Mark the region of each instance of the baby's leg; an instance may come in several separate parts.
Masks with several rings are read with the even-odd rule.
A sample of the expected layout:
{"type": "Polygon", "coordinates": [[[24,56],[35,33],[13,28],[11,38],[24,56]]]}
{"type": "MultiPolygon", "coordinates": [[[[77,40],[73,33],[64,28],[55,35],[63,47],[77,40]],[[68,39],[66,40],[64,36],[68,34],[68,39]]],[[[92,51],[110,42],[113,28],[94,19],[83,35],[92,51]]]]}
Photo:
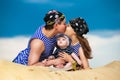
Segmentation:
{"type": "Polygon", "coordinates": [[[54,67],[59,68],[64,68],[64,64],[57,64],[59,65],[55,65],[54,67]]]}
{"type": "Polygon", "coordinates": [[[72,63],[71,62],[67,63],[64,67],[65,68],[71,68],[72,70],[72,63]]]}

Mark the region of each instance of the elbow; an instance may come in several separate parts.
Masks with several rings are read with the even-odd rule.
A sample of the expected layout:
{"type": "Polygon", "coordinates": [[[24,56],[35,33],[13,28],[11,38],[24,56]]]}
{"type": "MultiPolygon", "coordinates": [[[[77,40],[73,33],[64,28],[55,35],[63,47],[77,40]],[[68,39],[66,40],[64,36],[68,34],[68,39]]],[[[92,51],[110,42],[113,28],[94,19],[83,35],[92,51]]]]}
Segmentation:
{"type": "Polygon", "coordinates": [[[28,66],[33,66],[35,64],[33,63],[28,62],[28,66]]]}
{"type": "Polygon", "coordinates": [[[36,64],[38,62],[28,61],[28,66],[32,66],[36,64]]]}

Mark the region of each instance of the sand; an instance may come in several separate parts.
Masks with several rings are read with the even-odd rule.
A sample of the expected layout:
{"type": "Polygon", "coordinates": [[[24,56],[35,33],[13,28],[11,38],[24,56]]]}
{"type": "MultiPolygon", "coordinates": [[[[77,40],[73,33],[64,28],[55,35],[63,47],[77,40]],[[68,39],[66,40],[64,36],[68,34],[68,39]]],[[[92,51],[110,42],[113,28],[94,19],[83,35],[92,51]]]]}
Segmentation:
{"type": "Polygon", "coordinates": [[[120,61],[114,61],[103,66],[95,68],[89,70],[85,70],[71,71],[56,70],[54,71],[47,67],[35,66],[26,66],[14,63],[13,63],[9,61],[0,60],[0,80],[120,80],[120,61]]]}

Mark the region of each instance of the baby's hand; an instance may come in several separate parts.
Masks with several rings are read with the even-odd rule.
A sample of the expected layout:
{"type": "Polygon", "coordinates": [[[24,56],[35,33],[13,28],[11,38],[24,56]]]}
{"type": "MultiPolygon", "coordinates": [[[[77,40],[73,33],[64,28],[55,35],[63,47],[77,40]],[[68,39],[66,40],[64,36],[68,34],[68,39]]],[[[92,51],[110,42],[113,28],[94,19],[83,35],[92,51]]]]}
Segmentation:
{"type": "Polygon", "coordinates": [[[48,59],[51,60],[55,59],[55,57],[53,56],[49,56],[48,59]]]}
{"type": "Polygon", "coordinates": [[[46,61],[46,65],[45,63],[46,66],[50,66],[54,64],[56,62],[53,60],[50,60],[46,61]]]}
{"type": "Polygon", "coordinates": [[[59,56],[63,58],[65,61],[69,62],[69,59],[73,58],[72,57],[66,53],[65,52],[61,52],[60,54],[59,52],[59,56]]]}

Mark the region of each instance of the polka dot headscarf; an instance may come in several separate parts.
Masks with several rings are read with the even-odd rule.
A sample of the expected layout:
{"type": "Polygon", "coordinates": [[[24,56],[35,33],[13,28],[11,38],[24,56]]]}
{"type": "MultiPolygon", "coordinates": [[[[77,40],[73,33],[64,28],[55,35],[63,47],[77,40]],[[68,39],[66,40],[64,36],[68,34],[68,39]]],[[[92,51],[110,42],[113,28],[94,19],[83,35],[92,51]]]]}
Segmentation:
{"type": "Polygon", "coordinates": [[[88,28],[87,24],[84,19],[79,17],[80,18],[75,18],[69,21],[69,22],[71,26],[78,35],[81,36],[84,34],[88,34],[86,33],[89,32],[89,28],[88,28]]]}
{"type": "Polygon", "coordinates": [[[55,10],[51,10],[45,15],[44,20],[46,23],[46,25],[53,25],[54,23],[58,23],[64,19],[66,17],[60,12],[55,10]]]}

